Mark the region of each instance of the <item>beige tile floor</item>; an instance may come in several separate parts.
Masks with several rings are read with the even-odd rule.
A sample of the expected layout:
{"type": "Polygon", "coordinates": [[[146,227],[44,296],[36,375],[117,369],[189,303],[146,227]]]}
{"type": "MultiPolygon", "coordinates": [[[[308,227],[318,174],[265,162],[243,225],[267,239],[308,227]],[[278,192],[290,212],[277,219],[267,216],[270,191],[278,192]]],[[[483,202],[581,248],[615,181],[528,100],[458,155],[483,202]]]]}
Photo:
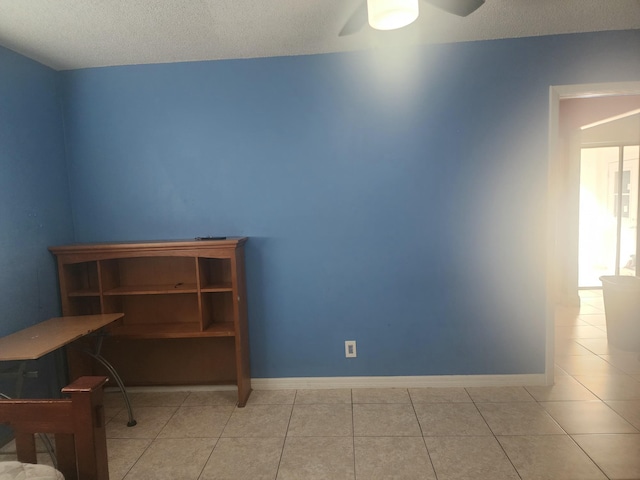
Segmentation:
{"type": "MultiPolygon", "coordinates": [[[[207,392],[132,393],[138,426],[126,428],[126,411],[118,393],[106,394],[107,429],[110,471],[112,480],[211,480],[216,479],[243,480],[435,479],[439,480],[568,479],[640,479],[640,363],[638,354],[620,351],[608,345],[602,299],[599,292],[582,292],[582,309],[558,309],[556,320],[556,381],[553,387],[505,387],[254,391],[245,409],[235,408],[235,391],[207,392]]],[[[11,458],[10,446],[0,451],[0,458],[11,458]]]]}

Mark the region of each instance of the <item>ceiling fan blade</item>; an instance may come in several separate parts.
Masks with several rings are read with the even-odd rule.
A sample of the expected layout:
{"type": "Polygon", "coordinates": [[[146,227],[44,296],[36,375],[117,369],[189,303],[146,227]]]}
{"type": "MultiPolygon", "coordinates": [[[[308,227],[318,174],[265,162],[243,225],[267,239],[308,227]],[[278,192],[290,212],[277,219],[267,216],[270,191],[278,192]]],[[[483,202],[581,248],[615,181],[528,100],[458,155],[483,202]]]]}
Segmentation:
{"type": "Polygon", "coordinates": [[[353,13],[348,20],[340,32],[338,36],[345,36],[350,35],[356,33],[362,29],[366,25],[368,20],[367,5],[366,1],[363,1],[353,13]]]}
{"type": "Polygon", "coordinates": [[[424,0],[428,3],[447,12],[458,16],[465,17],[472,13],[485,3],[485,0],[424,0]]]}

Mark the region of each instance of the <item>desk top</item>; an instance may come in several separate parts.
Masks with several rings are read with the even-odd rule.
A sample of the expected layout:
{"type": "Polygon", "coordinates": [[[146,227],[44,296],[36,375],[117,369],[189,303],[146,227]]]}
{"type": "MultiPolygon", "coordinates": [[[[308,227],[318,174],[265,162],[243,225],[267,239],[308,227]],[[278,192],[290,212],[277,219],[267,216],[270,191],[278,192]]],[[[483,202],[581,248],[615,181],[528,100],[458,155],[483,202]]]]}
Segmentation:
{"type": "Polygon", "coordinates": [[[55,317],[1,338],[0,339],[0,361],[35,360],[84,336],[94,332],[123,317],[123,313],[55,317]]]}

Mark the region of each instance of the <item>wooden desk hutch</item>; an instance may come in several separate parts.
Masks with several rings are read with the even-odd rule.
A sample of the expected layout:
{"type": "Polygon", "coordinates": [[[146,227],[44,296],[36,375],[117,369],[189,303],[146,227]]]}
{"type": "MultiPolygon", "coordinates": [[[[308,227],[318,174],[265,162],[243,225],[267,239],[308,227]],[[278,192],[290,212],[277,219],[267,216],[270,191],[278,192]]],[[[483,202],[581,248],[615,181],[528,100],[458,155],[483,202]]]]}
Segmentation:
{"type": "MultiPolygon", "coordinates": [[[[102,354],[117,370],[126,385],[204,385],[235,384],[238,388],[238,405],[244,406],[251,391],[244,254],[245,237],[216,240],[134,242],[68,245],[48,248],[57,258],[62,308],[64,316],[123,312],[125,318],[108,328],[108,335],[103,339],[102,354]]],[[[69,370],[72,379],[85,375],[105,374],[101,367],[85,355],[76,354],[75,349],[68,349],[69,370]]]]}

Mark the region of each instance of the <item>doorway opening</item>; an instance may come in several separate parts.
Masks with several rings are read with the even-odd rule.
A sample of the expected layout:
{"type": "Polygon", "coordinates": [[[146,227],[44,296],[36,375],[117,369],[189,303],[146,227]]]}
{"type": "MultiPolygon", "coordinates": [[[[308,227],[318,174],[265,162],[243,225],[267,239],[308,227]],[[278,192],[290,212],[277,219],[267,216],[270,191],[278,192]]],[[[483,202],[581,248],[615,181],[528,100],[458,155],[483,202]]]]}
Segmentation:
{"type": "MultiPolygon", "coordinates": [[[[554,315],[556,304],[572,308],[580,305],[579,286],[579,269],[580,178],[582,148],[617,147],[639,145],[640,128],[636,129],[634,141],[591,138],[591,144],[582,145],[582,127],[590,133],[602,130],[590,128],[635,109],[640,114],[640,82],[630,82],[551,86],[549,100],[548,205],[547,274],[546,357],[545,375],[548,386],[554,383],[555,342],[554,315]]],[[[617,207],[605,203],[601,209],[613,208],[617,232],[617,212],[624,210],[627,200],[623,198],[627,192],[620,186],[625,180],[625,173],[619,173],[613,168],[611,172],[612,177],[608,202],[612,200],[617,207]]],[[[623,259],[629,246],[621,240],[619,249],[616,240],[615,245],[620,254],[613,253],[614,262],[609,262],[614,271],[617,264],[623,271],[629,259],[623,259]]],[[[628,209],[631,216],[633,205],[630,185],[629,190],[628,209]]],[[[625,168],[623,151],[622,167],[618,158],[618,172],[624,172],[625,168]]],[[[620,230],[626,224],[620,219],[620,230]]],[[[598,273],[592,273],[590,283],[598,273]]],[[[634,175],[630,168],[629,181],[634,175]]],[[[636,234],[635,245],[640,245],[636,234]]],[[[611,174],[607,166],[607,177],[611,174]]],[[[632,223],[630,217],[627,227],[632,223]]]]}

